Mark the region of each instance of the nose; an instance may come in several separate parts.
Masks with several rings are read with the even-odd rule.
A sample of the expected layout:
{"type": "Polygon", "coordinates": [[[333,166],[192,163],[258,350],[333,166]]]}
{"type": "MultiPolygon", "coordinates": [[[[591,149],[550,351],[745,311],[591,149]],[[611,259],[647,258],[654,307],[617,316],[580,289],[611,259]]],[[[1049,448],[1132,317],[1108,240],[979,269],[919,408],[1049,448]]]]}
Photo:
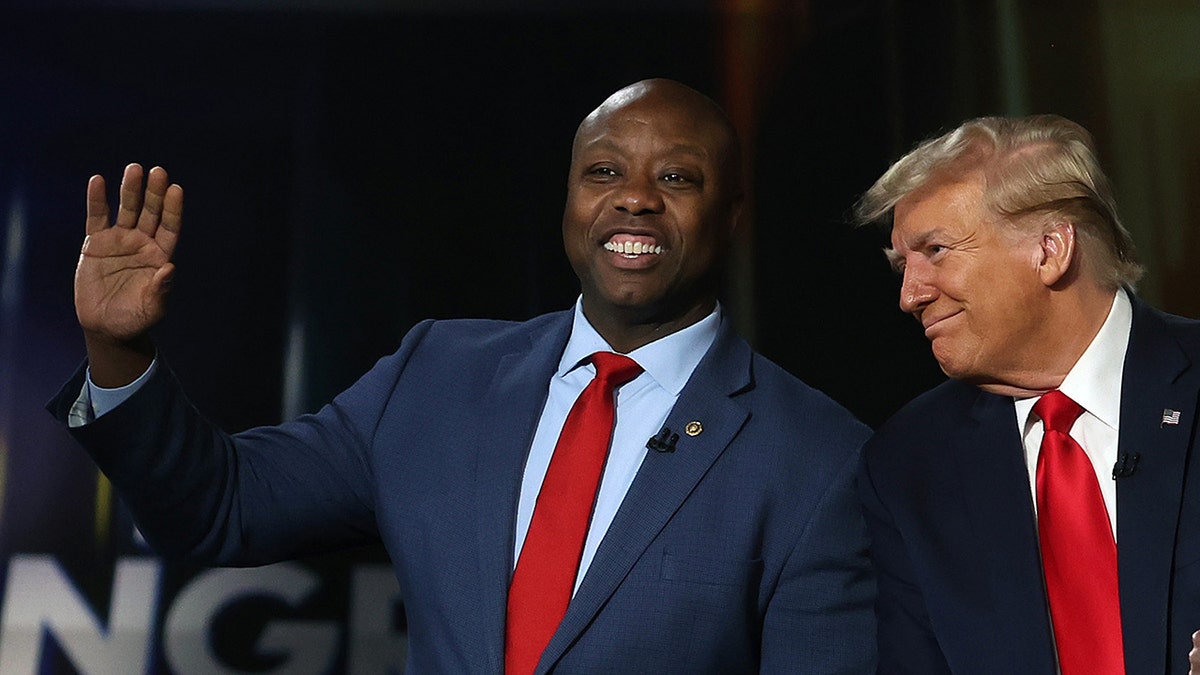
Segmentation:
{"type": "Polygon", "coordinates": [[[922,265],[918,263],[914,264],[910,263],[905,267],[900,292],[900,300],[899,304],[902,311],[912,314],[922,310],[936,299],[938,293],[936,287],[932,284],[927,270],[922,269],[922,265]]]}
{"type": "Polygon", "coordinates": [[[614,194],[614,205],[617,210],[624,211],[632,215],[641,215],[661,213],[665,210],[665,203],[657,181],[654,177],[630,176],[614,194]]]}

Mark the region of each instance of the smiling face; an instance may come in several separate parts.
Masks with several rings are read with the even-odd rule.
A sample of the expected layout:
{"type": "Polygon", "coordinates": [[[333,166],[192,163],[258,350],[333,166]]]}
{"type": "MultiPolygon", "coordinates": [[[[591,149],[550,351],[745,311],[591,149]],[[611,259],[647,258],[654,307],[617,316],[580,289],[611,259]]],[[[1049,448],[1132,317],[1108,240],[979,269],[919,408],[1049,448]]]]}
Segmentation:
{"type": "Polygon", "coordinates": [[[642,344],[694,323],[713,309],[722,261],[726,258],[741,192],[733,133],[710,101],[679,83],[654,80],[633,85],[613,95],[581,124],[574,145],[562,228],[565,250],[582,287],[584,312],[595,327],[617,348],[631,331],[649,338],[633,340],[642,344]]]}
{"type": "Polygon", "coordinates": [[[1012,227],[984,209],[983,179],[977,176],[964,181],[935,184],[901,199],[896,205],[889,257],[902,276],[900,308],[921,321],[937,362],[948,376],[981,385],[1013,384],[1034,368],[1045,327],[1043,317],[1049,317],[1047,288],[1038,273],[1043,253],[1039,234],[1012,227]]]}

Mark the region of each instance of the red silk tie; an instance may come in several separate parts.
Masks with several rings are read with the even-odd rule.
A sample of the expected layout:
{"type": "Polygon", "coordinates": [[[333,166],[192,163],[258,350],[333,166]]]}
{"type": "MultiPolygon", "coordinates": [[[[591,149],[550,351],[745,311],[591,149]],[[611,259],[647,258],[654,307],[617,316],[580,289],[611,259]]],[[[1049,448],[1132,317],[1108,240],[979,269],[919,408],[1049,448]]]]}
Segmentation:
{"type": "Polygon", "coordinates": [[[507,675],[525,675],[533,672],[550,639],[564,616],[572,594],[599,482],[610,444],[615,415],[615,389],[636,377],[642,370],[633,360],[619,354],[599,352],[590,357],[597,373],[569,411],[539,493],[528,532],[509,588],[505,653],[507,675]]]}
{"type": "Polygon", "coordinates": [[[1068,433],[1083,410],[1078,404],[1056,389],[1044,395],[1034,406],[1033,413],[1043,420],[1044,432],[1037,463],[1037,517],[1043,565],[1061,675],[1116,675],[1124,673],[1116,546],[1093,465],[1081,447],[1068,433]]]}

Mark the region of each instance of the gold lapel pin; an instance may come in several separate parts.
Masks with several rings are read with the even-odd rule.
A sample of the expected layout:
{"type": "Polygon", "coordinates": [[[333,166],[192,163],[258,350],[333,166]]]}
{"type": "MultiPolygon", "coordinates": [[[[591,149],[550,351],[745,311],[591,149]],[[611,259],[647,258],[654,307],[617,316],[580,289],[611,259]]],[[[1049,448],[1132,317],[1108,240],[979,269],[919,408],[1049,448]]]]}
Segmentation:
{"type": "Polygon", "coordinates": [[[697,436],[702,433],[703,429],[701,422],[697,421],[690,421],[685,427],[685,433],[689,436],[697,436]]]}

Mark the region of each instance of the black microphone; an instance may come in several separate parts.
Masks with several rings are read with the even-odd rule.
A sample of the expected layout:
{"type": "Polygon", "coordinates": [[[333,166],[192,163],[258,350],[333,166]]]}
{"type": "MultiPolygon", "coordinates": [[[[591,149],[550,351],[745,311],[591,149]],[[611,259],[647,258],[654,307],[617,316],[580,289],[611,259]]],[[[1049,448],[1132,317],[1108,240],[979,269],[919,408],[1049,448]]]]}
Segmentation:
{"type": "Polygon", "coordinates": [[[678,433],[672,433],[670,429],[664,426],[657,434],[649,439],[646,444],[646,448],[662,453],[674,452],[677,441],[679,437],[678,433]]]}
{"type": "Polygon", "coordinates": [[[1131,476],[1135,472],[1138,461],[1140,457],[1140,453],[1122,453],[1116,463],[1114,464],[1112,476],[1114,480],[1125,477],[1131,476]]]}

